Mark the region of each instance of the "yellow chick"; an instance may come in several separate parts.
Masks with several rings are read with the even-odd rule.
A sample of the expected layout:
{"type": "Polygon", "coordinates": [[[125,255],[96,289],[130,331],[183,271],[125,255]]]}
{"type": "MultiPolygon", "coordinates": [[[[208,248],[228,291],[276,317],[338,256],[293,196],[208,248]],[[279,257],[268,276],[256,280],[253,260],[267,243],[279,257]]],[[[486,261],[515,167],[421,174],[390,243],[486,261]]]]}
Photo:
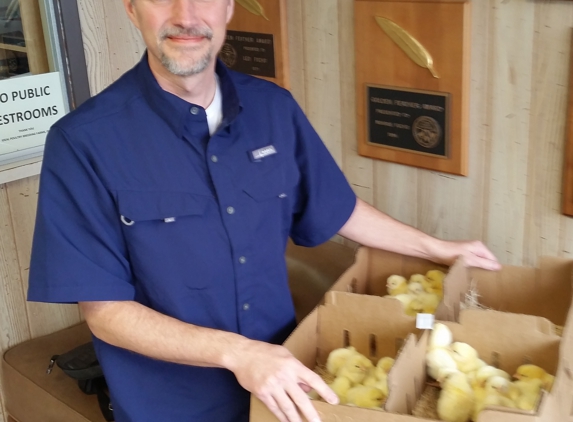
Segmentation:
{"type": "Polygon", "coordinates": [[[543,388],[549,392],[551,391],[554,381],[554,376],[549,374],[542,368],[536,365],[530,364],[525,364],[517,368],[516,373],[512,376],[519,380],[526,380],[534,378],[539,379],[542,381],[543,388]]]}
{"type": "Polygon", "coordinates": [[[426,360],[427,372],[432,378],[437,380],[441,371],[443,372],[445,368],[457,370],[457,366],[456,362],[453,358],[448,350],[441,348],[437,348],[427,352],[426,356],[426,360]]]}
{"type": "Polygon", "coordinates": [[[367,408],[380,408],[382,405],[386,397],[382,391],[374,387],[369,387],[360,385],[352,388],[347,392],[347,403],[360,407],[367,408]]]}
{"type": "Polygon", "coordinates": [[[381,389],[387,396],[388,392],[387,380],[388,374],[395,361],[393,358],[387,357],[382,357],[377,363],[376,367],[369,370],[368,374],[362,383],[365,386],[373,386],[381,389]]]}
{"type": "Polygon", "coordinates": [[[423,283],[426,292],[437,294],[443,297],[443,281],[446,275],[442,271],[438,270],[431,270],[426,273],[425,278],[427,280],[425,284],[423,283]]]}
{"type": "Polygon", "coordinates": [[[352,382],[348,378],[344,377],[336,377],[334,381],[328,386],[335,392],[339,399],[339,404],[347,404],[347,394],[351,387],[352,389],[352,382]]]}
{"type": "Polygon", "coordinates": [[[367,375],[369,370],[375,366],[372,363],[368,358],[358,353],[354,355],[349,357],[345,362],[342,367],[339,368],[335,375],[338,377],[345,377],[349,379],[354,384],[360,384],[365,379],[367,375]]]}
{"type": "Polygon", "coordinates": [[[531,411],[535,409],[540,398],[543,385],[543,380],[536,378],[515,381],[513,385],[518,394],[518,396],[514,398],[517,408],[524,410],[531,411]]]}
{"type": "Polygon", "coordinates": [[[382,369],[387,375],[393,366],[395,362],[395,359],[390,357],[383,357],[377,361],[376,367],[382,369]]]}
{"type": "Polygon", "coordinates": [[[477,351],[473,347],[466,343],[458,342],[454,342],[450,347],[451,352],[453,358],[456,362],[458,368],[461,372],[468,373],[476,370],[480,365],[477,351]]]}
{"type": "Polygon", "coordinates": [[[354,355],[358,353],[354,347],[350,346],[345,348],[339,348],[331,351],[327,359],[326,366],[327,370],[330,374],[335,375],[339,369],[345,362],[349,357],[354,355]]]}
{"type": "Polygon", "coordinates": [[[367,375],[364,380],[363,379],[362,385],[367,386],[375,386],[375,384],[382,380],[386,380],[387,378],[387,374],[382,368],[376,367],[374,367],[369,370],[367,375]]]}
{"type": "Polygon", "coordinates": [[[446,348],[450,346],[453,341],[453,336],[451,331],[445,324],[439,323],[435,323],[429,337],[428,349],[432,350],[436,348],[446,348]]]}
{"type": "MultiPolygon", "coordinates": [[[[462,373],[457,368],[445,367],[438,369],[438,375],[436,379],[436,381],[438,381],[440,385],[440,387],[443,383],[451,374],[456,373],[462,373]]],[[[470,382],[469,378],[467,382],[470,382]]],[[[467,378],[467,373],[466,376],[467,378]]]]}
{"type": "Polygon", "coordinates": [[[400,294],[404,294],[408,293],[408,285],[406,280],[404,277],[397,275],[392,275],[388,277],[386,285],[388,293],[392,296],[396,296],[400,294]]]}
{"type": "Polygon", "coordinates": [[[511,379],[510,375],[506,372],[502,370],[489,365],[487,365],[478,369],[475,373],[475,383],[480,386],[485,386],[486,382],[491,378],[495,376],[499,376],[509,381],[511,379]]]}
{"type": "Polygon", "coordinates": [[[416,295],[409,305],[406,313],[411,312],[431,314],[435,314],[437,308],[441,300],[439,296],[435,294],[422,292],[416,295]]]}
{"type": "Polygon", "coordinates": [[[467,380],[465,374],[458,372],[449,375],[444,381],[442,385],[442,389],[437,404],[437,413],[441,420],[448,422],[468,422],[474,408],[474,394],[467,380]]]}
{"type": "Polygon", "coordinates": [[[408,284],[413,283],[420,283],[422,286],[426,280],[426,277],[422,274],[414,274],[412,275],[411,275],[408,281],[408,284]]]}
{"type": "Polygon", "coordinates": [[[410,282],[408,285],[408,293],[416,297],[425,293],[425,291],[421,283],[417,282],[410,282]]]}

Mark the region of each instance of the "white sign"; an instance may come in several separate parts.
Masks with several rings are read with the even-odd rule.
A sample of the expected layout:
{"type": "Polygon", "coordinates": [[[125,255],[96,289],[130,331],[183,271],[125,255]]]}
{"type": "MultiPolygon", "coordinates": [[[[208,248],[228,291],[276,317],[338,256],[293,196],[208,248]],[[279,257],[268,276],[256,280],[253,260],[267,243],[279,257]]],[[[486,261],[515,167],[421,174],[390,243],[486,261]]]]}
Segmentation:
{"type": "Polygon", "coordinates": [[[59,72],[8,79],[0,81],[0,163],[12,161],[43,151],[46,135],[51,125],[62,117],[66,111],[59,72]]]}

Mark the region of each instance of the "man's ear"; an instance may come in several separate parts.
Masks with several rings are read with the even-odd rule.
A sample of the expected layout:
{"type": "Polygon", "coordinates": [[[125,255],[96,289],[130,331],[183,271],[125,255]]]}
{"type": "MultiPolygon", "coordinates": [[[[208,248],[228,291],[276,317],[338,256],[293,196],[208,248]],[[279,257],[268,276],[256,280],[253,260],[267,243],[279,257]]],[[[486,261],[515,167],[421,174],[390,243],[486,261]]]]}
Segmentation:
{"type": "Polygon", "coordinates": [[[226,23],[228,24],[231,20],[233,16],[234,12],[235,2],[234,0],[229,0],[229,2],[227,8],[227,18],[226,23]]]}
{"type": "Polygon", "coordinates": [[[134,2],[138,0],[123,0],[124,7],[129,18],[134,25],[139,29],[138,19],[137,17],[137,13],[135,9],[134,2]]]}

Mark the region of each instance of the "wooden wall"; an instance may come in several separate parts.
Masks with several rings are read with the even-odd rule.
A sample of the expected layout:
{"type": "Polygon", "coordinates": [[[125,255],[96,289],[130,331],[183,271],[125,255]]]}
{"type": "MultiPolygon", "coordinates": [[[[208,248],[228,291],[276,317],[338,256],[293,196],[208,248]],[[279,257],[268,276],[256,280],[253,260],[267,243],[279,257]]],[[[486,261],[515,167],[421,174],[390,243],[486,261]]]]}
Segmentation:
{"type": "MultiPolygon", "coordinates": [[[[573,219],[561,215],[560,208],[570,42],[573,23],[573,0],[473,0],[470,163],[469,177],[458,177],[364,158],[357,155],[354,80],[353,0],[287,0],[291,78],[292,90],[360,197],[398,219],[439,237],[450,239],[482,239],[505,264],[534,265],[540,255],[573,256],[573,219]]],[[[25,302],[30,248],[39,178],[34,177],[0,186],[0,350],[78,322],[81,318],[76,305],[48,305],[25,302]]],[[[126,18],[120,0],[79,0],[81,21],[92,93],[99,92],[135,63],[144,51],[140,37],[126,18]]],[[[0,422],[5,421],[0,407],[0,422]]]]}

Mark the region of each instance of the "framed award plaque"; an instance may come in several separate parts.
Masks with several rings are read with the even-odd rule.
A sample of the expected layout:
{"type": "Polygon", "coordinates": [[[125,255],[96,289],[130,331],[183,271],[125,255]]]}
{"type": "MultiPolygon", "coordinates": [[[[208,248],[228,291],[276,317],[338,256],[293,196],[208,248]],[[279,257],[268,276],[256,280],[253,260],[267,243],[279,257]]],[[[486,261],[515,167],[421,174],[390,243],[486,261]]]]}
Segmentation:
{"type": "Polygon", "coordinates": [[[219,56],[224,63],[231,69],[272,81],[288,89],[289,85],[288,74],[288,55],[286,27],[286,9],[285,0],[236,0],[233,19],[228,26],[226,41],[221,50],[219,56]]]}
{"type": "Polygon", "coordinates": [[[358,138],[358,153],[364,156],[459,175],[467,175],[469,99],[470,4],[468,0],[355,0],[355,24],[358,138]]]}

